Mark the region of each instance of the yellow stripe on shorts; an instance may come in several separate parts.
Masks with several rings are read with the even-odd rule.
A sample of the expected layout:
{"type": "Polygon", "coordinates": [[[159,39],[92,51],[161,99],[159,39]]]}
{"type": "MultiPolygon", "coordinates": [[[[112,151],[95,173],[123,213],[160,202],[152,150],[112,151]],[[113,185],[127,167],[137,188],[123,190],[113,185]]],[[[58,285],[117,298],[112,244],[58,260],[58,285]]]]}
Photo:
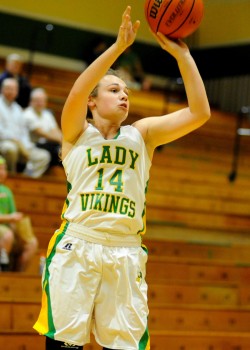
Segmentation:
{"type": "Polygon", "coordinates": [[[50,278],[49,268],[50,262],[55,254],[56,247],[57,245],[65,234],[68,226],[68,222],[64,221],[61,225],[59,229],[55,232],[50,241],[49,244],[46,257],[46,261],[45,270],[43,276],[43,283],[41,308],[39,316],[37,321],[33,327],[37,332],[43,335],[46,335],[53,339],[55,331],[51,309],[50,297],[49,286],[49,276],[50,278]]]}

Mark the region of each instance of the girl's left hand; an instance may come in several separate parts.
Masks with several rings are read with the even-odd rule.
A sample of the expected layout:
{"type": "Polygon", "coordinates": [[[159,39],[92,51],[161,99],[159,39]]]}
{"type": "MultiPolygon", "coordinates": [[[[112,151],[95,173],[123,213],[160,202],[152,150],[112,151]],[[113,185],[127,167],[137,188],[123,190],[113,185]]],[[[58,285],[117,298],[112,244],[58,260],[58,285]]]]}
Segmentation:
{"type": "Polygon", "coordinates": [[[189,49],[188,47],[183,41],[179,39],[175,40],[170,39],[160,32],[159,32],[156,34],[152,32],[153,35],[162,48],[163,49],[169,53],[175,58],[177,59],[187,53],[189,53],[189,49]]]}

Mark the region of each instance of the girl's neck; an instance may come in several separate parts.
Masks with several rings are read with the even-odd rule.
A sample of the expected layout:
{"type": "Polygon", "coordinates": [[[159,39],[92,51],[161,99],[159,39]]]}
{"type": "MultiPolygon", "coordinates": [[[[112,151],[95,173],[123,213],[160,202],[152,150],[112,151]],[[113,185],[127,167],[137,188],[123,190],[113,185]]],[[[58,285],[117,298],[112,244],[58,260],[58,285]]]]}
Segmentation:
{"type": "Polygon", "coordinates": [[[100,122],[96,121],[93,120],[93,124],[99,131],[105,139],[113,139],[117,134],[120,128],[120,125],[109,121],[104,121],[100,122]]]}

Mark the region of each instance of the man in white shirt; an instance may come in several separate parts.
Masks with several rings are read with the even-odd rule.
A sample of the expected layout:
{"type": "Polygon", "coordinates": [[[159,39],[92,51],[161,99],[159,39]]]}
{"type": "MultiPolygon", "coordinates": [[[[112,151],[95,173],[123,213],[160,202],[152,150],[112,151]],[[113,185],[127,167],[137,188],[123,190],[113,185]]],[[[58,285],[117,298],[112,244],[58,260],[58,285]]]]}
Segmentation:
{"type": "Polygon", "coordinates": [[[18,83],[16,79],[12,78],[7,78],[2,83],[0,99],[0,151],[6,160],[8,169],[11,173],[16,173],[18,163],[24,164],[24,173],[36,178],[41,176],[47,169],[50,162],[50,155],[48,151],[36,147],[34,143],[31,142],[28,130],[25,124],[25,121],[23,115],[23,111],[20,105],[15,100],[18,93],[18,83]]]}
{"type": "Polygon", "coordinates": [[[51,156],[51,161],[50,165],[62,165],[59,157],[60,147],[61,149],[62,134],[60,129],[56,121],[54,116],[51,111],[47,109],[47,99],[48,99],[46,91],[42,88],[35,88],[31,94],[30,104],[28,108],[24,111],[24,118],[32,140],[36,145],[37,147],[48,150],[51,156]]]}

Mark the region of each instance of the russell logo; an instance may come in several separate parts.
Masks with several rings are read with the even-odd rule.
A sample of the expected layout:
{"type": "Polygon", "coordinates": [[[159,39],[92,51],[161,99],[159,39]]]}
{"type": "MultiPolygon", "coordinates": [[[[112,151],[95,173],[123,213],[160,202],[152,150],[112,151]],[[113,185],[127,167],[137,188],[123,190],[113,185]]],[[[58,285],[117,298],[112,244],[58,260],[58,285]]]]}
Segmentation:
{"type": "Polygon", "coordinates": [[[65,245],[62,249],[70,251],[72,251],[72,243],[69,243],[65,244],[65,245]]]}

